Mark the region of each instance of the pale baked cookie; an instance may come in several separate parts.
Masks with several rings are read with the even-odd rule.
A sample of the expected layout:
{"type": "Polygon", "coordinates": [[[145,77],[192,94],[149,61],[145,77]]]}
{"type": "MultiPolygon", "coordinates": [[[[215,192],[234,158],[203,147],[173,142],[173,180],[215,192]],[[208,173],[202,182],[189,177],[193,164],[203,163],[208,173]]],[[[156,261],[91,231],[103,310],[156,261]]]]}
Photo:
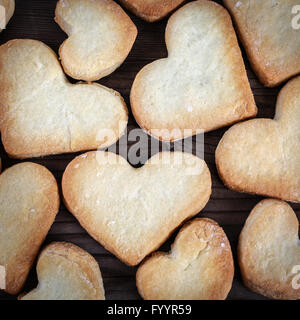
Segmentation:
{"type": "Polygon", "coordinates": [[[15,8],[15,1],[13,0],[0,0],[0,32],[4,29],[13,15],[15,8]]]}
{"type": "Polygon", "coordinates": [[[55,20],[59,25],[68,35],[68,39],[64,41],[59,50],[60,58],[65,72],[70,76],[75,79],[90,81],[98,80],[110,74],[120,66],[129,54],[137,35],[137,28],[128,16],[118,4],[110,0],[59,0],[55,12],[55,20]]]}
{"type": "Polygon", "coordinates": [[[168,58],[155,61],[142,69],[136,77],[131,92],[131,104],[134,117],[140,126],[154,136],[166,141],[181,139],[198,133],[202,130],[209,131],[241,120],[256,115],[257,110],[247,77],[243,61],[229,14],[223,7],[211,1],[199,0],[187,4],[173,14],[168,23],[166,31],[166,41],[169,53],[168,58]]]}
{"type": "Polygon", "coordinates": [[[298,233],[299,229],[299,222],[292,208],[286,202],[270,199],[262,201],[255,206],[248,218],[240,235],[238,250],[238,258],[241,271],[245,285],[254,291],[271,298],[278,299],[300,299],[300,245],[298,233]]]}
{"type": "Polygon", "coordinates": [[[22,300],[105,300],[103,283],[100,269],[96,260],[88,253],[74,244],[63,242],[54,242],[44,248],[39,257],[37,264],[37,272],[39,283],[35,289],[26,294],[24,294],[19,298],[22,300]]]}
{"type": "Polygon", "coordinates": [[[172,11],[176,9],[179,6],[187,0],[120,0],[121,3],[135,14],[141,18],[149,22],[153,22],[161,19],[168,15],[172,11]]]}
{"type": "Polygon", "coordinates": [[[119,93],[95,83],[91,84],[80,83],[73,85],[68,82],[63,72],[55,54],[50,48],[41,42],[33,40],[12,40],[0,47],[0,112],[2,141],[5,149],[10,156],[18,158],[24,158],[102,148],[106,147],[116,142],[123,133],[127,125],[128,113],[125,103],[119,93]]]}
{"type": "Polygon", "coordinates": [[[159,300],[225,300],[232,286],[234,271],[234,264],[230,244],[223,230],[215,221],[204,218],[196,219],[188,223],[182,228],[177,236],[170,253],[156,252],[149,258],[145,260],[139,268],[136,275],[136,280],[138,291],[144,299],[159,300]]]}
{"type": "Polygon", "coordinates": [[[224,0],[225,4],[231,13],[235,22],[242,42],[246,50],[249,59],[254,70],[262,83],[267,86],[272,87],[276,86],[293,76],[300,73],[300,40],[298,27],[300,22],[296,15],[299,11],[293,12],[293,8],[299,5],[299,0],[293,0],[224,0]],[[292,27],[295,22],[296,28],[292,27]]]}
{"type": "Polygon", "coordinates": [[[275,119],[256,119],[235,125],[227,131],[221,140],[216,150],[216,162],[220,177],[229,188],[243,192],[259,194],[291,201],[296,202],[300,202],[300,155],[299,150],[300,128],[299,124],[300,112],[300,77],[290,81],[283,89],[278,96],[275,119]]]}
{"type": "Polygon", "coordinates": [[[7,293],[16,294],[21,290],[36,255],[54,220],[59,208],[59,197],[57,184],[55,179],[51,173],[43,166],[29,162],[25,162],[14,166],[4,171],[0,176],[0,265],[4,284],[3,288],[7,293]]]}
{"type": "Polygon", "coordinates": [[[63,175],[62,188],[65,203],[70,212],[74,215],[91,236],[128,265],[136,265],[147,255],[158,248],[181,223],[201,211],[208,201],[211,193],[211,178],[209,170],[205,162],[199,158],[191,154],[179,152],[172,153],[168,152],[159,153],[148,160],[142,168],[135,169],[123,158],[116,154],[99,151],[94,151],[77,157],[68,165],[63,175]]]}

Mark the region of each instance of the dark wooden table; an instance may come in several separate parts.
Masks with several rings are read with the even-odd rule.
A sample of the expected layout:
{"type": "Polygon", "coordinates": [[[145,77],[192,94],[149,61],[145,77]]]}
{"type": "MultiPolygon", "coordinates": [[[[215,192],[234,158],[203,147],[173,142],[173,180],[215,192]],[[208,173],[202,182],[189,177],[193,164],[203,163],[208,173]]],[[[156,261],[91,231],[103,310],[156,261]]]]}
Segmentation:
{"type": "MultiPolygon", "coordinates": [[[[135,278],[136,268],[127,266],[121,262],[90,237],[71,214],[67,211],[62,203],[60,210],[52,227],[45,240],[45,244],[54,241],[69,241],[81,247],[94,256],[99,263],[102,272],[107,299],[140,299],[135,284],[135,278]]],[[[214,155],[216,146],[227,128],[205,134],[205,159],[211,171],[213,182],[213,192],[210,200],[200,216],[212,218],[218,222],[224,229],[230,241],[236,262],[236,251],[238,236],[249,213],[256,203],[260,201],[261,197],[238,193],[225,188],[218,176],[216,168],[214,155]]],[[[151,24],[145,22],[129,13],[137,27],[139,32],[138,37],[129,56],[119,69],[99,82],[120,92],[125,99],[130,111],[129,97],[130,89],[136,73],[146,64],[167,55],[164,39],[164,32],[167,20],[151,24]]],[[[56,0],[16,0],[16,8],[15,13],[7,27],[0,35],[0,45],[14,38],[29,38],[43,41],[57,52],[60,44],[67,37],[54,21],[54,13],[56,0]]],[[[264,88],[259,82],[249,66],[248,59],[244,57],[248,74],[259,111],[258,117],[272,118],[274,114],[276,98],[280,88],[272,89],[264,88]]],[[[63,171],[69,162],[74,158],[77,154],[67,154],[27,160],[44,165],[54,174],[60,186],[63,171]]],[[[243,286],[237,263],[234,282],[228,298],[232,300],[243,299],[266,299],[260,295],[253,293],[243,286]]],[[[1,144],[0,155],[2,159],[3,170],[19,162],[8,157],[1,144]]],[[[32,289],[37,283],[34,265],[25,285],[24,291],[32,289]]],[[[127,131],[138,127],[131,113],[127,131]]],[[[174,234],[169,241],[163,245],[162,250],[168,250],[174,238],[174,234]]],[[[0,299],[15,299],[16,297],[1,292],[0,299]]],[[[300,205],[292,205],[295,210],[300,218],[300,205]]]]}

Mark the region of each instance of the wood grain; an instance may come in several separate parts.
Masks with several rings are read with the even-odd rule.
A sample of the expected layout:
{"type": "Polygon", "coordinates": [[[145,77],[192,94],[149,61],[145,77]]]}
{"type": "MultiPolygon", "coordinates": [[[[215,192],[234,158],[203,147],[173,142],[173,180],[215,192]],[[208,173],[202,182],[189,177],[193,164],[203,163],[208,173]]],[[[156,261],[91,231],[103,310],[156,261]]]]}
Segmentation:
{"type": "MultiPolygon", "coordinates": [[[[86,233],[72,215],[61,205],[59,214],[46,239],[45,244],[54,241],[68,241],[78,245],[93,255],[98,261],[102,271],[107,299],[140,299],[135,286],[135,276],[136,268],[126,266],[109,253],[86,233]]],[[[235,257],[238,237],[244,223],[250,211],[261,197],[238,193],[225,188],[217,173],[214,156],[215,149],[226,128],[205,134],[205,158],[211,171],[213,180],[213,193],[209,202],[200,215],[214,219],[223,227],[230,241],[235,257]]],[[[151,24],[145,22],[129,13],[139,30],[138,38],[129,56],[121,67],[111,75],[101,80],[100,83],[119,91],[125,99],[129,108],[129,92],[136,73],[145,65],[152,61],[167,56],[164,40],[164,32],[167,19],[151,24]]],[[[16,0],[16,11],[7,28],[0,35],[0,45],[14,38],[30,38],[43,41],[57,52],[59,46],[66,37],[64,33],[54,21],[54,11],[57,0],[16,0]]],[[[271,89],[265,88],[260,84],[250,68],[246,57],[245,60],[248,74],[259,110],[259,117],[273,118],[274,114],[276,98],[280,88],[271,89]]],[[[77,154],[68,154],[29,160],[46,166],[52,171],[60,184],[63,171],[68,164],[77,154]]],[[[251,292],[242,284],[237,264],[233,287],[227,299],[266,299],[259,295],[251,292]]],[[[8,157],[1,144],[0,153],[4,169],[9,167],[19,162],[8,157]]],[[[36,285],[35,266],[31,272],[24,289],[29,290],[36,285]]],[[[130,113],[128,131],[138,127],[130,113]]],[[[0,299],[14,299],[17,298],[1,292],[0,299]]],[[[160,249],[167,250],[173,241],[174,236],[160,249]]],[[[300,205],[292,205],[300,218],[300,205]]],[[[123,137],[121,141],[125,141],[127,137],[123,137]]]]}

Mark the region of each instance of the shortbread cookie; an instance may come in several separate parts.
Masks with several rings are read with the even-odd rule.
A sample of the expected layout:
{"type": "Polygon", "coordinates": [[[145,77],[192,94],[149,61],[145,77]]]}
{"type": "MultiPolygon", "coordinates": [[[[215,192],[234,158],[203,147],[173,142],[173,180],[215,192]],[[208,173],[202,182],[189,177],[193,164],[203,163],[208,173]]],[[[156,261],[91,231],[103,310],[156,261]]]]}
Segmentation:
{"type": "Polygon", "coordinates": [[[199,158],[191,154],[179,152],[172,153],[168,152],[159,153],[146,162],[142,168],[134,169],[125,159],[118,155],[99,151],[95,151],[77,157],[69,164],[64,173],[62,181],[62,188],[65,204],[91,236],[127,264],[136,265],[147,255],[158,248],[183,221],[195,215],[203,209],[209,199],[211,192],[211,179],[209,170],[205,162],[199,158]]]}
{"type": "Polygon", "coordinates": [[[149,22],[153,22],[161,19],[168,15],[172,11],[176,9],[179,6],[187,0],[120,0],[121,3],[135,14],[141,18],[149,22]]]}
{"type": "Polygon", "coordinates": [[[278,299],[300,299],[300,245],[298,233],[299,229],[299,222],[292,208],[286,202],[270,199],[262,201],[254,207],[246,222],[239,239],[238,254],[239,264],[245,285],[254,291],[271,298],[278,299]]]}
{"type": "Polygon", "coordinates": [[[278,85],[293,76],[300,73],[300,41],[299,32],[300,22],[296,15],[299,11],[293,12],[293,8],[300,4],[298,0],[239,0],[223,0],[230,11],[234,19],[242,42],[246,50],[249,59],[254,70],[262,83],[267,86],[272,87],[278,85]],[[296,28],[292,26],[295,24],[296,28]]]}
{"type": "Polygon", "coordinates": [[[216,151],[216,163],[221,178],[228,187],[238,191],[259,194],[291,201],[296,202],[300,202],[300,154],[299,150],[300,128],[299,122],[300,112],[300,76],[287,84],[280,93],[277,102],[276,114],[274,120],[268,119],[256,119],[235,125],[226,132],[219,144],[216,151]]]}
{"type": "Polygon", "coordinates": [[[12,40],[0,47],[0,113],[2,141],[5,149],[10,156],[18,158],[24,158],[94,149],[106,147],[116,142],[123,133],[127,125],[128,113],[126,106],[122,98],[117,92],[97,84],[80,84],[72,85],[68,82],[54,53],[51,49],[41,42],[33,40],[12,40]]]}
{"type": "Polygon", "coordinates": [[[38,251],[54,220],[59,208],[59,197],[57,184],[55,179],[51,173],[44,167],[30,162],[18,164],[4,171],[0,176],[0,265],[5,274],[5,283],[4,288],[7,293],[16,294],[20,291],[25,281],[29,271],[38,251]]]}
{"type": "Polygon", "coordinates": [[[101,273],[97,261],[87,252],[73,244],[64,242],[53,242],[42,251],[37,262],[37,272],[39,283],[36,289],[22,296],[20,300],[105,300],[103,283],[101,273]]]}
{"type": "Polygon", "coordinates": [[[142,128],[146,130],[152,135],[166,141],[181,139],[198,133],[202,130],[209,131],[255,115],[257,110],[247,77],[241,54],[229,14],[224,8],[212,1],[198,0],[187,4],[172,15],[168,23],[166,31],[166,41],[169,53],[169,58],[158,60],[144,67],[138,74],[134,82],[131,92],[131,100],[132,110],[136,120],[142,128]]]}
{"type": "Polygon", "coordinates": [[[90,81],[97,80],[110,74],[118,68],[126,58],[132,47],[137,35],[137,28],[128,16],[118,4],[110,0],[59,0],[55,12],[55,20],[59,25],[67,34],[69,38],[63,42],[59,50],[61,61],[65,72],[70,76],[75,79],[90,81]]]}
{"type": "Polygon", "coordinates": [[[0,32],[4,29],[9,21],[13,15],[15,8],[15,1],[13,0],[0,0],[0,32]]]}
{"type": "Polygon", "coordinates": [[[182,228],[177,236],[170,253],[159,252],[155,253],[149,258],[144,261],[137,271],[136,280],[138,291],[144,299],[155,300],[225,300],[232,286],[234,271],[234,264],[230,244],[223,230],[215,221],[204,218],[200,218],[188,223],[182,228]]]}

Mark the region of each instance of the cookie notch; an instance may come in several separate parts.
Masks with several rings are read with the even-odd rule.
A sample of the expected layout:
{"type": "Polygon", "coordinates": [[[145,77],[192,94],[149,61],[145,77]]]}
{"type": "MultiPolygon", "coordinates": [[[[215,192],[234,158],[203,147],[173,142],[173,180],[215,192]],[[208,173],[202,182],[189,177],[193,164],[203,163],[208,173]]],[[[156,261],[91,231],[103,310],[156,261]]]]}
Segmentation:
{"type": "Polygon", "coordinates": [[[187,0],[120,0],[121,3],[128,9],[134,13],[134,14],[148,22],[155,22],[164,18],[171,12],[175,10],[182,4],[187,0]]]}

